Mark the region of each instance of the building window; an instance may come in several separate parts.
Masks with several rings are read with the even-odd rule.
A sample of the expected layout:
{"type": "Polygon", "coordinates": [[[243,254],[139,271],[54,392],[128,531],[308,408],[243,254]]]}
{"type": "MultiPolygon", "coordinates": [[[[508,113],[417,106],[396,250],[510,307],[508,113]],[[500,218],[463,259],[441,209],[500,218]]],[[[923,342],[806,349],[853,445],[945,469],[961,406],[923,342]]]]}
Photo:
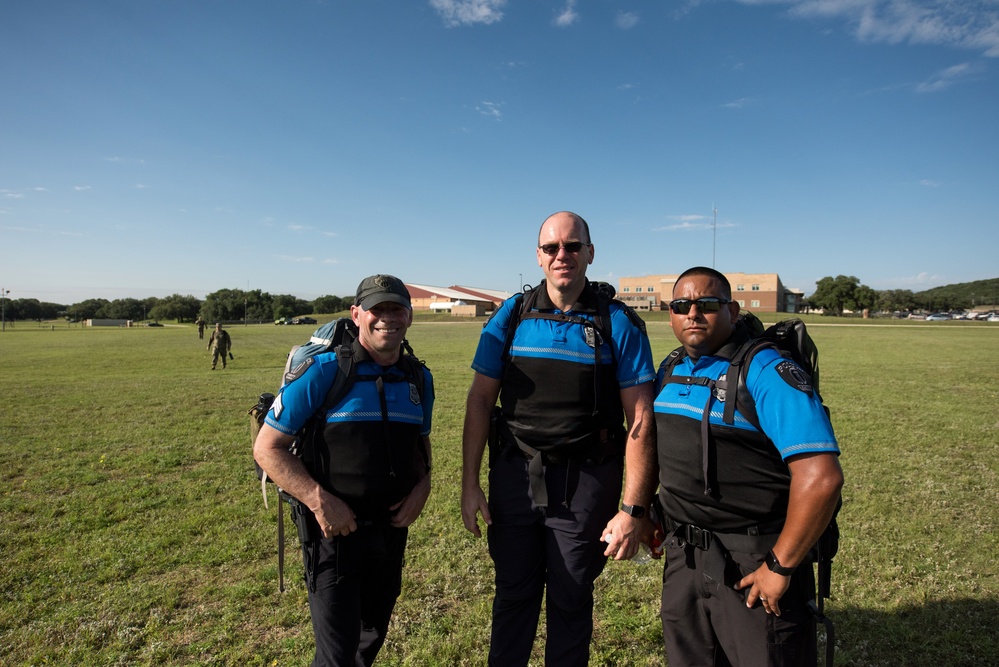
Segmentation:
{"type": "Polygon", "coordinates": [[[739,291],[745,291],[745,286],[741,284],[740,284],[736,286],[736,290],[739,291]]]}
{"type": "Polygon", "coordinates": [[[760,301],[758,300],[752,300],[751,305],[751,307],[755,308],[759,308],[760,306],[760,301]]]}
{"type": "Polygon", "coordinates": [[[636,287],[636,292],[642,292],[642,287],[636,287]]]}
{"type": "Polygon", "coordinates": [[[752,291],[760,291],[760,286],[759,284],[755,284],[751,286],[752,291]]]}
{"type": "Polygon", "coordinates": [[[743,300],[737,300],[738,305],[739,303],[740,308],[744,308],[745,306],[745,301],[743,300]]]}
{"type": "Polygon", "coordinates": [[[623,286],[622,291],[626,293],[630,292],[630,287],[624,287],[623,286]]]}
{"type": "Polygon", "coordinates": [[[651,293],[655,291],[653,287],[647,287],[646,290],[647,292],[651,293]]]}

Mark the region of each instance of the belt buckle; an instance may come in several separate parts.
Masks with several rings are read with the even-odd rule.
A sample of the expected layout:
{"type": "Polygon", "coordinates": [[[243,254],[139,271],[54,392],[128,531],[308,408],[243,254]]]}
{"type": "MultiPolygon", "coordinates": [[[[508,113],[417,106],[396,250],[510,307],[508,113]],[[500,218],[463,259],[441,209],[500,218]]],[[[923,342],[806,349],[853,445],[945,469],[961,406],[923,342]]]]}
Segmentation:
{"type": "Polygon", "coordinates": [[[712,535],[711,531],[705,530],[693,525],[687,524],[685,532],[686,534],[684,538],[687,543],[706,551],[710,546],[712,535]]]}

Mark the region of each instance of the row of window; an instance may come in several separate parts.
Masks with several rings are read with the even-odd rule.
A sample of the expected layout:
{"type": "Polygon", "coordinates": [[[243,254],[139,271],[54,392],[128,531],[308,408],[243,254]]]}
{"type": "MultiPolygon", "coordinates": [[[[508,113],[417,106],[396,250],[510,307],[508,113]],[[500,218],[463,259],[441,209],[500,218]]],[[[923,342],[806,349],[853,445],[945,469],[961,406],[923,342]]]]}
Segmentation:
{"type": "MultiPolygon", "coordinates": [[[[753,291],[760,291],[760,284],[754,284],[749,288],[753,291]]],[[[745,291],[745,285],[740,284],[736,286],[736,291],[745,291]]],[[[648,287],[644,290],[651,293],[657,290],[653,287],[648,287]]],[[[626,286],[621,289],[624,293],[630,292],[631,288],[626,286]]],[[[643,292],[643,288],[639,286],[635,288],[635,292],[639,293],[643,292]]]]}

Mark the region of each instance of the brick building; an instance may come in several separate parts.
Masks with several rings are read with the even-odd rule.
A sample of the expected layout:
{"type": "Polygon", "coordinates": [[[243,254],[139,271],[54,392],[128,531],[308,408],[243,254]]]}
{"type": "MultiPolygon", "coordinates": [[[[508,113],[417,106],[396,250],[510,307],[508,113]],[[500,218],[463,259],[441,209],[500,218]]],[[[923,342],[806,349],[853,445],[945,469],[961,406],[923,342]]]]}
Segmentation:
{"type": "MultiPolygon", "coordinates": [[[[737,301],[742,308],[756,312],[782,312],[799,313],[803,296],[801,291],[784,287],[777,273],[723,273],[731,284],[733,300],[737,301]]],[[[673,286],[680,274],[662,274],[637,277],[620,277],[616,297],[638,310],[664,310],[671,299],[673,286]]]]}

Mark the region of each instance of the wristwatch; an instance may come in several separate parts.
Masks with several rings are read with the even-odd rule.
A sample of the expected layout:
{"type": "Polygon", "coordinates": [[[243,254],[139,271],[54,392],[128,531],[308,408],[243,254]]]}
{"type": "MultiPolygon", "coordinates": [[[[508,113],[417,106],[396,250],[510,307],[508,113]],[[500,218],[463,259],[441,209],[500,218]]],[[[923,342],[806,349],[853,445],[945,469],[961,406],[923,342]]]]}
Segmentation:
{"type": "Polygon", "coordinates": [[[782,576],[788,576],[792,575],[796,568],[794,567],[788,567],[782,566],[772,549],[765,555],[765,563],[772,572],[782,576]]]}
{"type": "Polygon", "coordinates": [[[646,512],[645,507],[641,506],[630,505],[622,503],[620,509],[627,514],[634,518],[641,518],[645,516],[646,512]]]}

